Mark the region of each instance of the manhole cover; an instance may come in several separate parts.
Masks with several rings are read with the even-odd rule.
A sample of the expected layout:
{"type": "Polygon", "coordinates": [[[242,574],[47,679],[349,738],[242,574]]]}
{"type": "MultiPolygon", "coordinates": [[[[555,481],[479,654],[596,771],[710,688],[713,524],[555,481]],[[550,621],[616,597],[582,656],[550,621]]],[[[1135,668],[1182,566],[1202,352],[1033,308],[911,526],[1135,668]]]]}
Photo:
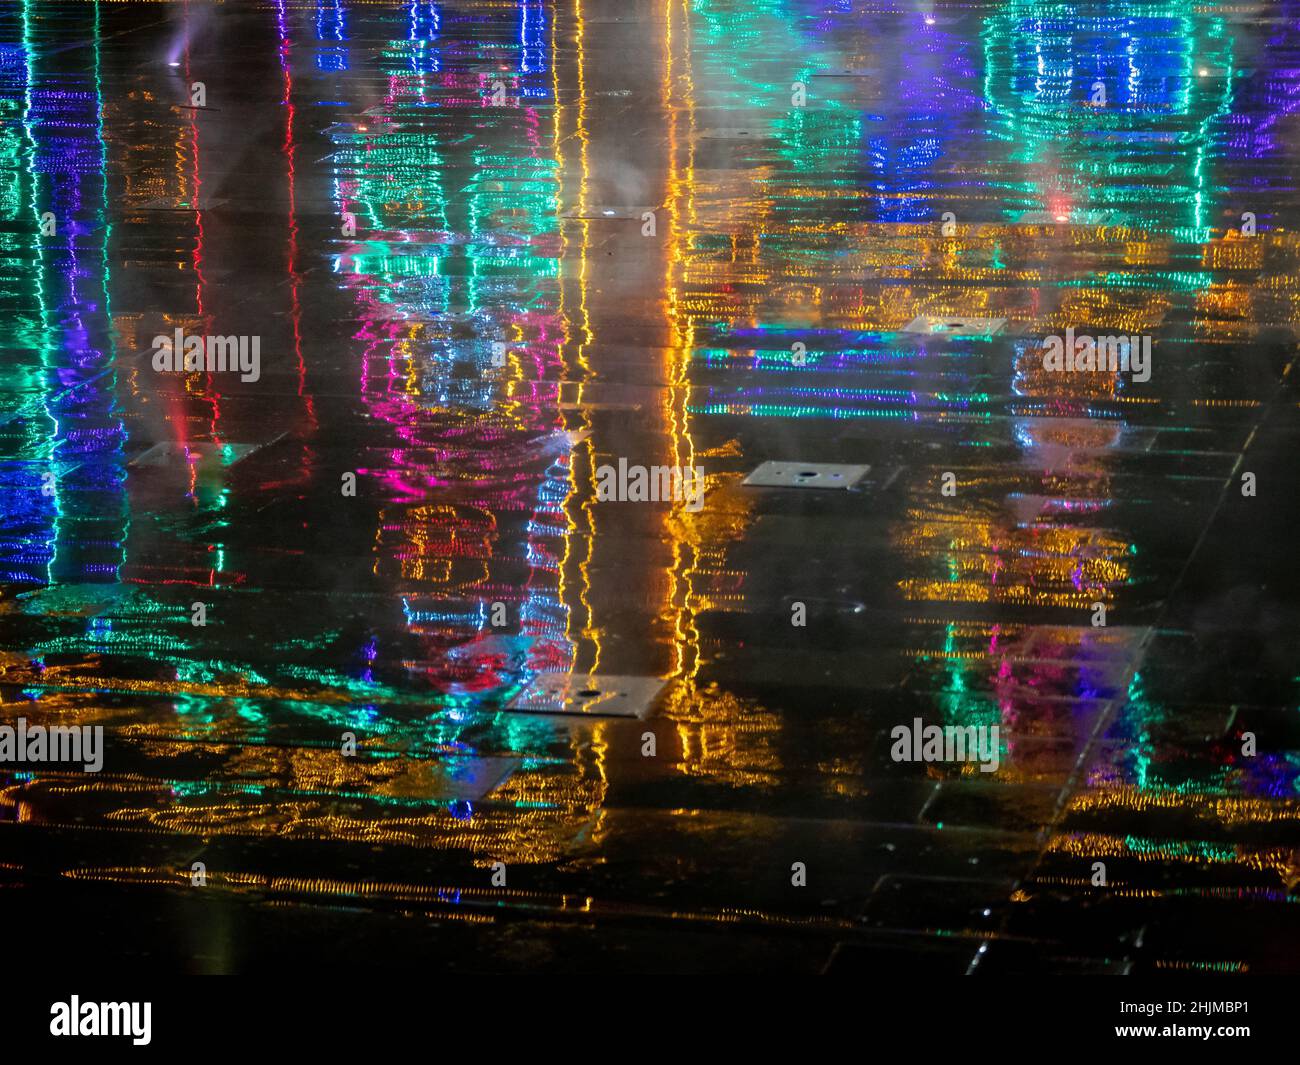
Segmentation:
{"type": "Polygon", "coordinates": [[[644,718],[664,685],[664,680],[655,677],[558,673],[543,673],[535,676],[526,687],[506,704],[507,711],[565,715],[644,718]]]}
{"type": "Polygon", "coordinates": [[[1006,319],[999,318],[921,315],[908,324],[902,331],[915,334],[966,337],[992,336],[1001,331],[1006,323],[1006,319]]]}
{"type": "Polygon", "coordinates": [[[1032,225],[1052,225],[1061,224],[1084,225],[1117,225],[1121,220],[1118,212],[1104,210],[1085,209],[1081,210],[1063,210],[1056,212],[1044,210],[1034,210],[1022,212],[1016,219],[1017,224],[1032,225]]]}
{"type": "Polygon", "coordinates": [[[190,212],[211,210],[229,203],[227,199],[215,199],[203,201],[197,204],[186,201],[176,200],[165,198],[154,198],[138,205],[132,210],[190,212]]]}
{"type": "Polygon", "coordinates": [[[186,444],[164,442],[153,446],[127,464],[133,467],[179,467],[190,464],[197,465],[207,468],[232,466],[266,444],[252,444],[197,442],[186,444]]]}
{"type": "Polygon", "coordinates": [[[699,132],[698,137],[702,139],[736,140],[741,139],[762,139],[765,135],[756,127],[722,127],[706,129],[699,132]]]}
{"type": "Polygon", "coordinates": [[[869,465],[769,461],[763,463],[744,479],[743,484],[754,487],[777,487],[846,490],[852,487],[871,471],[869,465]]]}
{"type": "Polygon", "coordinates": [[[561,212],[561,217],[578,219],[607,220],[631,220],[642,221],[642,216],[647,212],[654,212],[660,209],[653,206],[599,205],[584,207],[575,207],[561,212]]]}

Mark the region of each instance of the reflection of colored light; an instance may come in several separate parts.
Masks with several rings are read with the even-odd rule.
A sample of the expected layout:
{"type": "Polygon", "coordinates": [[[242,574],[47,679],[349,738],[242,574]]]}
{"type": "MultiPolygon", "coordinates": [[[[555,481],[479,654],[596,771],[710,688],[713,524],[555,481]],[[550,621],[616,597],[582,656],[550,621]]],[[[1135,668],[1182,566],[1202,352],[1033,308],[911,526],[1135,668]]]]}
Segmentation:
{"type": "MultiPolygon", "coordinates": [[[[1176,231],[1185,239],[1203,241],[1207,236],[1209,166],[1214,123],[1228,113],[1234,72],[1233,42],[1224,19],[1187,11],[1183,5],[1153,2],[1132,13],[1092,12],[1037,0],[1009,0],[985,21],[985,98],[998,119],[992,132],[1012,145],[1012,160],[1057,168],[1052,178],[1080,204],[1120,210],[1126,223],[1176,231]],[[1093,85],[1103,85],[1107,102],[1099,107],[1091,105],[1093,85]],[[1171,217],[1174,208],[1185,212],[1180,220],[1171,217]],[[1222,78],[1205,77],[1222,70],[1222,78]]],[[[1027,207],[1062,190],[1025,185],[1027,207]]]]}
{"type": "MultiPolygon", "coordinates": [[[[318,41],[334,41],[343,42],[347,40],[346,11],[341,0],[317,0],[316,37],[318,41]]],[[[340,46],[325,46],[317,49],[316,64],[320,71],[347,71],[349,67],[349,53],[347,48],[340,46]]]]}
{"type": "MultiPolygon", "coordinates": [[[[523,477],[502,438],[533,439],[553,426],[554,385],[515,379],[500,402],[501,374],[492,364],[495,342],[508,350],[507,374],[546,377],[557,355],[558,332],[550,307],[557,263],[537,250],[554,234],[557,190],[555,163],[539,153],[538,116],[530,107],[496,107],[487,112],[495,127],[470,148],[445,145],[436,129],[409,134],[389,130],[387,120],[423,103],[430,75],[391,72],[382,122],[353,127],[358,137],[344,136],[337,155],[340,210],[355,214],[366,238],[347,253],[353,270],[341,276],[361,307],[361,386],[368,408],[393,428],[401,444],[382,469],[362,472],[381,477],[393,505],[384,509],[376,542],[376,572],[419,589],[402,599],[409,629],[425,638],[432,665],[428,678],[449,694],[479,696],[497,691],[508,677],[484,657],[465,670],[437,666],[439,651],[485,628],[487,597],[515,601],[520,632],[549,640],[563,630],[565,611],[549,587],[557,565],[546,543],[557,511],[552,499],[565,497],[568,466],[562,461],[523,477]],[[491,586],[493,572],[516,552],[531,571],[525,590],[491,586]],[[517,546],[504,542],[495,517],[527,507],[535,514],[517,546]],[[454,486],[470,493],[454,509],[421,505],[431,488],[454,486]],[[440,606],[463,585],[477,602],[457,609],[440,606]],[[453,335],[452,315],[473,323],[473,339],[453,335]],[[427,459],[431,441],[437,446],[437,469],[427,459]],[[522,123],[523,139],[508,135],[522,123]],[[496,141],[523,148],[496,148],[496,141]]],[[[413,8],[412,36],[432,40],[437,12],[413,8]]],[[[531,2],[520,9],[531,35],[546,26],[531,2]]],[[[470,86],[462,74],[442,73],[435,88],[454,90],[470,86]]],[[[521,69],[545,74],[545,65],[521,59],[521,69]]],[[[480,91],[462,102],[480,108],[480,91]]],[[[381,61],[400,64],[397,53],[381,61]]]]}
{"type": "MultiPolygon", "coordinates": [[[[27,511],[30,498],[42,529],[40,547],[29,532],[5,568],[10,579],[44,582],[78,581],[104,583],[115,581],[122,561],[125,524],[122,459],[125,436],[115,397],[116,376],[109,316],[107,245],[112,233],[103,216],[106,191],[98,42],[94,51],[93,83],[81,90],[66,90],[67,79],[40,70],[38,52],[30,45],[30,10],[25,3],[22,83],[25,108],[22,122],[28,143],[31,218],[38,223],[46,211],[56,220],[56,235],[34,236],[40,331],[41,385],[48,427],[42,446],[49,485],[37,483],[13,501],[27,511]],[[85,283],[98,279],[97,289],[85,283]]],[[[5,347],[21,349],[29,346],[20,336],[11,336],[5,347]]],[[[39,422],[29,418],[29,431],[39,431],[39,422]]]]}
{"type": "Polygon", "coordinates": [[[1295,60],[1295,43],[1296,27],[1300,22],[1300,4],[1295,0],[1272,0],[1271,35],[1266,42],[1251,74],[1236,84],[1234,113],[1224,119],[1223,145],[1226,155],[1233,159],[1254,159],[1278,155],[1283,147],[1277,131],[1286,118],[1300,110],[1300,69],[1295,60]]]}

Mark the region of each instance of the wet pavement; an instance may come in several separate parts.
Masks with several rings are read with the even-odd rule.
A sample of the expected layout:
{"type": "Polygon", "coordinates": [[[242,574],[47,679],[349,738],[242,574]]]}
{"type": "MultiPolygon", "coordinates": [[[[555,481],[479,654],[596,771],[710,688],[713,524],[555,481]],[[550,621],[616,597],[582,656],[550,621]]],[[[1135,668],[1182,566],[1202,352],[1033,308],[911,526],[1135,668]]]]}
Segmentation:
{"type": "Polygon", "coordinates": [[[104,727],[103,766],[0,763],[0,899],[51,947],[150,971],[257,971],[289,961],[476,970],[1013,973],[1300,970],[1300,573],[1294,563],[1300,302],[1300,3],[824,0],[513,0],[176,3],[0,2],[0,717],[6,725],[104,727]],[[1149,375],[1044,368],[1048,338],[1072,335],[1151,338],[1149,375]],[[913,722],[997,731],[995,762],[898,760],[892,732],[913,722]],[[185,336],[243,338],[257,365],[158,370],[185,336]],[[637,499],[620,466],[702,469],[704,490],[637,499]],[[867,466],[850,489],[808,487],[808,463],[867,466]],[[788,487],[742,483],[765,461],[794,472],[788,487]]]}

